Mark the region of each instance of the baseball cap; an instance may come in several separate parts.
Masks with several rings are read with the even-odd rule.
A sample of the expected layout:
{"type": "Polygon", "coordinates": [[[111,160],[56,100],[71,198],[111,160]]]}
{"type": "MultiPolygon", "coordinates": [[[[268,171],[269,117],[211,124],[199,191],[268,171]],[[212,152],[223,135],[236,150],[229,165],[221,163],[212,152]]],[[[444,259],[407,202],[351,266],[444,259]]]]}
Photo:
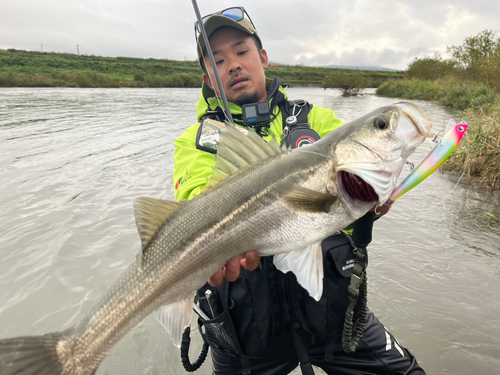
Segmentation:
{"type": "MultiPolygon", "coordinates": [[[[233,7],[204,16],[202,19],[208,39],[217,29],[224,27],[231,27],[242,31],[250,35],[254,35],[259,41],[262,44],[254,25],[245,9],[242,7],[233,7]]],[[[200,61],[206,48],[205,41],[201,32],[199,24],[197,20],[195,23],[195,32],[197,35],[197,47],[198,57],[200,61]]]]}

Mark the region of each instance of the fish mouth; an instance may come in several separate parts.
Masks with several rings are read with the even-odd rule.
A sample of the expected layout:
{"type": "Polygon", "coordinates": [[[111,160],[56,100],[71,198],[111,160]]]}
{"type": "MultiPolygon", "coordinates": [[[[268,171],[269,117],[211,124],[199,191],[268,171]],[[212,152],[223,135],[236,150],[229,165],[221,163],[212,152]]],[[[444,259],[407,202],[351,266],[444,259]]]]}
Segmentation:
{"type": "Polygon", "coordinates": [[[348,194],[350,198],[364,202],[378,202],[379,198],[372,186],[367,183],[360,177],[352,173],[345,171],[340,171],[340,178],[344,192],[348,194]]]}

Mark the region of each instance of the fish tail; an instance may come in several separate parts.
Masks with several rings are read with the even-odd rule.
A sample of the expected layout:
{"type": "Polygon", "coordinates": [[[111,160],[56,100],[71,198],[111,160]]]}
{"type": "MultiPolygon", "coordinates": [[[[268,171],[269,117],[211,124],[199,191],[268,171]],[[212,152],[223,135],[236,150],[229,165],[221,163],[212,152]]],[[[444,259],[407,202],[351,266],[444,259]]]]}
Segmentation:
{"type": "Polygon", "coordinates": [[[0,340],[0,374],[5,375],[50,375],[63,374],[63,366],[59,359],[56,349],[59,341],[62,337],[62,333],[57,333],[52,333],[41,336],[29,336],[4,339],[0,340]]]}

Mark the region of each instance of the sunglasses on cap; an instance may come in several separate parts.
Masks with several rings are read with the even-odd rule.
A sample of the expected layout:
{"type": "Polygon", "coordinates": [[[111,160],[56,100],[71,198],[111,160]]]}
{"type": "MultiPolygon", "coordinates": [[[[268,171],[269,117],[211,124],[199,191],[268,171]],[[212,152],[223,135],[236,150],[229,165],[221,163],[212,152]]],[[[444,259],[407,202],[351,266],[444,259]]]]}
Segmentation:
{"type": "MultiPolygon", "coordinates": [[[[246,14],[248,19],[251,23],[254,28],[256,28],[254,24],[244,7],[232,7],[216,12],[212,13],[203,17],[202,20],[203,25],[211,16],[216,15],[220,15],[225,16],[237,22],[243,20],[246,14]]],[[[195,23],[195,30],[197,33],[201,33],[201,29],[198,20],[195,23]]]]}

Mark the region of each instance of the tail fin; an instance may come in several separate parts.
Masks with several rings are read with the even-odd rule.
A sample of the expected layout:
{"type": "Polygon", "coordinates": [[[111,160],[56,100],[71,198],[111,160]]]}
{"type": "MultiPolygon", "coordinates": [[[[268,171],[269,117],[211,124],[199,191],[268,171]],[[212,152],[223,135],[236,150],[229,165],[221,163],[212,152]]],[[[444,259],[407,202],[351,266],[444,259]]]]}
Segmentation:
{"type": "Polygon", "coordinates": [[[62,333],[52,333],[41,336],[30,336],[5,339],[0,340],[0,374],[5,375],[55,375],[64,373],[62,364],[59,360],[56,350],[57,343],[62,337],[62,333]]]}

